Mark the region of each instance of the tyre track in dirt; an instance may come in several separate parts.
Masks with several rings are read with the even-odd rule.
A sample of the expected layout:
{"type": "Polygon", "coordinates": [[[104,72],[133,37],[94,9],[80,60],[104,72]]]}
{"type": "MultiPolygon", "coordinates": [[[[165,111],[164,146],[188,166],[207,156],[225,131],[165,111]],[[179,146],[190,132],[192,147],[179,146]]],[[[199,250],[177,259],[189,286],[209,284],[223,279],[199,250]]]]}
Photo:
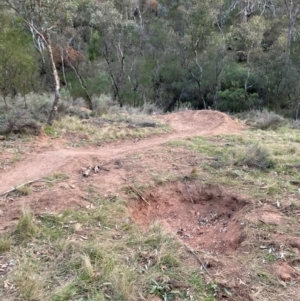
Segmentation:
{"type": "Polygon", "coordinates": [[[185,112],[174,113],[166,115],[156,116],[155,119],[161,122],[169,124],[175,130],[171,133],[168,133],[157,136],[148,137],[135,143],[131,140],[109,143],[103,146],[95,147],[86,147],[78,149],[70,149],[66,148],[47,151],[39,153],[32,153],[24,160],[8,168],[0,173],[0,194],[18,185],[27,181],[43,177],[50,174],[73,161],[86,156],[95,155],[102,160],[109,160],[117,156],[120,157],[139,151],[154,148],[173,140],[182,139],[197,136],[205,136],[223,134],[231,134],[236,133],[242,130],[243,126],[232,119],[226,114],[215,111],[183,111],[185,112]]]}

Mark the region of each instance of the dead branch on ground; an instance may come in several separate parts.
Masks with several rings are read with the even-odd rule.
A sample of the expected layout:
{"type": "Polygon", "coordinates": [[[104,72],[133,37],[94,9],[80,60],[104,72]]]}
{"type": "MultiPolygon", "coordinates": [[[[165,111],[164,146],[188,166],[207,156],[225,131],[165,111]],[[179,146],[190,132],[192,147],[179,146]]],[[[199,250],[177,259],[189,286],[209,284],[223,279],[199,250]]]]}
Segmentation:
{"type": "Polygon", "coordinates": [[[194,251],[186,245],[185,246],[186,250],[194,256],[197,261],[208,275],[211,279],[212,277],[211,275],[206,268],[204,263],[203,262],[195,252],[196,251],[194,251]]]}
{"type": "Polygon", "coordinates": [[[150,206],[150,203],[140,194],[142,193],[140,193],[134,188],[130,185],[128,185],[129,189],[137,195],[146,203],[150,206]]]}
{"type": "Polygon", "coordinates": [[[26,182],[19,185],[1,194],[0,193],[1,198],[3,196],[5,197],[11,193],[26,185],[31,184],[37,182],[44,182],[53,183],[53,181],[48,180],[40,178],[41,179],[37,179],[26,182]]]}
{"type": "Polygon", "coordinates": [[[189,196],[192,203],[193,205],[194,203],[194,202],[191,196],[188,186],[186,181],[187,177],[184,177],[184,180],[185,186],[189,196]]]}

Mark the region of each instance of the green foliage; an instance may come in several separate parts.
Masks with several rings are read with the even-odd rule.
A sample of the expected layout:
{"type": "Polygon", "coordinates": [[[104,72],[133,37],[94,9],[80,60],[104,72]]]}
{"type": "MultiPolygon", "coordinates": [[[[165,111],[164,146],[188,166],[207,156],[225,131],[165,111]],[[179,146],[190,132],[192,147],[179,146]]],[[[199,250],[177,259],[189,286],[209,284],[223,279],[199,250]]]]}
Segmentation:
{"type": "Polygon", "coordinates": [[[88,50],[88,54],[89,60],[93,61],[97,58],[101,56],[100,48],[99,46],[101,43],[100,35],[99,31],[95,31],[92,36],[90,40],[88,50]]]}
{"type": "MultiPolygon", "coordinates": [[[[209,106],[223,111],[236,112],[266,108],[295,118],[299,100],[300,86],[300,70],[298,62],[300,44],[297,38],[298,24],[291,20],[293,14],[287,14],[283,4],[278,4],[273,11],[262,9],[263,6],[251,6],[253,10],[249,16],[242,14],[244,2],[232,6],[229,2],[211,1],[159,1],[158,9],[152,6],[157,1],[86,1],[44,1],[39,2],[43,9],[43,20],[46,24],[40,24],[37,18],[39,9],[37,2],[9,0],[18,10],[18,15],[26,18],[36,26],[48,27],[54,47],[71,47],[79,57],[70,65],[64,57],[65,65],[56,57],[55,62],[64,88],[74,99],[83,98],[90,105],[91,99],[102,94],[111,95],[113,100],[121,105],[142,106],[145,102],[153,103],[167,112],[187,105],[193,108],[202,109],[209,106]]],[[[5,102],[12,100],[8,96],[20,93],[24,98],[24,106],[26,106],[25,94],[39,87],[38,70],[43,81],[43,91],[52,88],[49,60],[46,55],[38,61],[32,41],[32,35],[12,11],[3,10],[1,17],[0,57],[0,92],[5,102]]],[[[35,46],[41,54],[45,55],[43,43],[35,39],[35,46]]],[[[291,3],[291,10],[296,10],[291,3]]]]}
{"type": "MultiPolygon", "coordinates": [[[[87,76],[86,75],[85,84],[86,88],[90,96],[91,97],[102,94],[109,93],[109,78],[107,73],[106,72],[102,72],[95,75],[94,74],[87,76]]],[[[72,72],[70,72],[66,75],[67,83],[67,88],[69,92],[71,97],[73,97],[73,99],[83,98],[84,100],[87,97],[86,92],[78,80],[77,76],[72,72]]]]}
{"type": "Polygon", "coordinates": [[[244,89],[239,88],[237,89],[227,89],[218,93],[218,95],[220,98],[217,108],[222,111],[227,111],[236,113],[252,109],[256,107],[258,103],[258,94],[256,93],[245,93],[244,89]]]}
{"type": "MultiPolygon", "coordinates": [[[[0,81],[0,93],[5,103],[6,109],[8,109],[7,99],[7,95],[19,93],[24,96],[30,91],[37,88],[38,82],[37,72],[38,70],[37,60],[30,35],[25,32],[21,22],[10,13],[0,12],[0,81]]],[[[26,108],[26,100],[24,97],[24,104],[26,108]]]]}

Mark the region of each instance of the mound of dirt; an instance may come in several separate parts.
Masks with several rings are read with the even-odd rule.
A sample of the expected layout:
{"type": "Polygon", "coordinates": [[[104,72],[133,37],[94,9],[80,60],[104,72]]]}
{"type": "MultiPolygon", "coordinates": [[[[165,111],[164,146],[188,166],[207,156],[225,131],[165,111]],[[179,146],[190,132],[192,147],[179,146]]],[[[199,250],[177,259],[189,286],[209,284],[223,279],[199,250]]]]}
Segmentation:
{"type": "Polygon", "coordinates": [[[163,115],[157,117],[158,119],[171,125],[177,132],[182,133],[193,135],[216,135],[221,134],[232,133],[242,130],[242,125],[234,120],[226,114],[218,111],[204,110],[199,111],[185,111],[163,115]]]}
{"type": "Polygon", "coordinates": [[[220,254],[227,254],[236,250],[245,238],[243,233],[245,201],[239,199],[235,196],[229,194],[219,186],[208,185],[204,186],[200,182],[191,183],[187,182],[185,183],[179,182],[177,183],[170,183],[165,186],[160,187],[154,191],[150,191],[145,194],[145,198],[151,205],[147,205],[144,201],[138,200],[132,201],[130,208],[132,218],[138,223],[146,226],[156,221],[161,222],[186,243],[194,249],[220,254]]]}

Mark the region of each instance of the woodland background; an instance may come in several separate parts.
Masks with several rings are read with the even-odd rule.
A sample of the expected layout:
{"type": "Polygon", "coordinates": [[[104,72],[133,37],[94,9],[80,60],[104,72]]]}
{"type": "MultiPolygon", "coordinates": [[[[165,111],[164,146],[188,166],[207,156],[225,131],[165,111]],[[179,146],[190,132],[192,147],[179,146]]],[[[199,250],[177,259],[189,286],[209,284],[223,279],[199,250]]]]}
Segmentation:
{"type": "Polygon", "coordinates": [[[54,92],[54,102],[47,122],[51,124],[59,107],[61,98],[83,99],[88,108],[93,109],[97,97],[103,95],[122,106],[126,105],[138,107],[151,102],[165,111],[171,111],[179,107],[202,109],[209,108],[233,113],[256,109],[268,109],[294,119],[300,118],[300,34],[299,30],[300,0],[105,0],[0,0],[0,93],[3,112],[14,109],[14,98],[21,98],[26,111],[28,98],[48,92],[54,92]]]}

